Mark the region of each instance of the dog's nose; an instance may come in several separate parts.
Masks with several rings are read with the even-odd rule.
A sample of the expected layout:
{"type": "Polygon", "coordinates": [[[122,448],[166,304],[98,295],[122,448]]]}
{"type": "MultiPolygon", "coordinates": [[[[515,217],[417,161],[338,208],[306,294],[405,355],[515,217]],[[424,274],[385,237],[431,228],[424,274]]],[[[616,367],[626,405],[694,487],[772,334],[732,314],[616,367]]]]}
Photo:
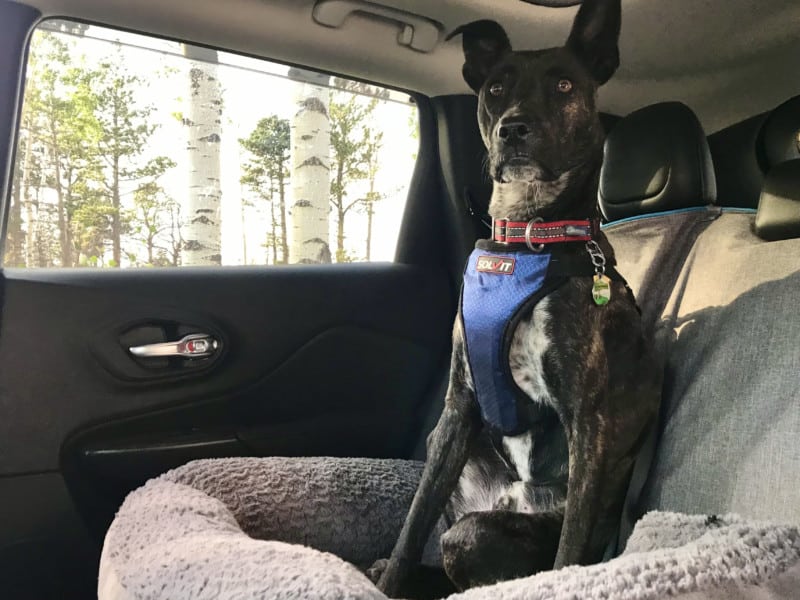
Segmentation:
{"type": "Polygon", "coordinates": [[[523,140],[529,135],[531,131],[529,126],[523,121],[504,118],[501,121],[497,131],[498,136],[504,143],[510,143],[514,141],[523,140]]]}

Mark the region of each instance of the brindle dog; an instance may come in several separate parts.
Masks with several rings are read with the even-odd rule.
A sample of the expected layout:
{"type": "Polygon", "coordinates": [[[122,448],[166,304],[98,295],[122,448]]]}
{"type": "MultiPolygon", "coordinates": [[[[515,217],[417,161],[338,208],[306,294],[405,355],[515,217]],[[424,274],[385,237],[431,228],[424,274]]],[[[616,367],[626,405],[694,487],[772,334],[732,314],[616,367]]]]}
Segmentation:
{"type": "MultiPolygon", "coordinates": [[[[404,591],[406,582],[415,578],[423,547],[443,510],[453,525],[441,540],[445,572],[459,589],[525,576],[545,569],[598,562],[615,536],[635,457],[657,412],[661,380],[632,295],[622,279],[611,280],[611,300],[603,307],[594,303],[592,273],[572,277],[542,299],[516,322],[507,356],[514,383],[527,398],[517,407],[529,426],[519,435],[499,437],[482,423],[466,349],[461,310],[454,326],[451,371],[444,412],[428,440],[428,457],[419,487],[391,558],[375,564],[369,574],[390,597],[404,591]]],[[[596,106],[596,89],[610,78],[619,64],[620,0],[585,0],[579,9],[565,47],[536,51],[512,51],[507,35],[495,21],[479,21],[458,28],[450,36],[462,35],[465,80],[479,96],[478,119],[494,187],[488,213],[494,218],[514,221],[598,219],[596,200],[604,137],[596,106]]],[[[558,248],[563,259],[592,266],[584,243],[567,243],[558,248]]],[[[614,251],[598,227],[593,238],[611,265],[614,251]]]]}

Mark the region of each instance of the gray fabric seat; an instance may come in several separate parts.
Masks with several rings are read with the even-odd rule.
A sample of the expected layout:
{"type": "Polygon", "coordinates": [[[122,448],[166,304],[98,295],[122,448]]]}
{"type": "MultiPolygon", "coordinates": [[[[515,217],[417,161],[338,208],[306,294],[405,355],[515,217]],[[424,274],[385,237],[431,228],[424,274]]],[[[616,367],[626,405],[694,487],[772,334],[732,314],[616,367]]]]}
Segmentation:
{"type": "Polygon", "coordinates": [[[699,237],[683,266],[664,313],[662,324],[674,337],[668,356],[661,436],[643,500],[643,508],[698,512],[739,512],[753,517],[800,523],[800,427],[800,320],[797,309],[800,280],[800,148],[796,135],[800,128],[800,97],[780,105],[766,121],[756,153],[764,158],[766,172],[758,211],[725,210],[699,237]]]}
{"type": "Polygon", "coordinates": [[[663,402],[663,427],[651,475],[645,488],[644,508],[706,513],[733,511],[759,518],[800,523],[800,489],[795,485],[800,475],[800,391],[797,373],[800,366],[800,326],[796,299],[800,289],[800,239],[764,243],[751,232],[756,214],[724,213],[701,234],[686,262],[665,313],[665,324],[675,333],[667,361],[667,387],[663,402]]]}

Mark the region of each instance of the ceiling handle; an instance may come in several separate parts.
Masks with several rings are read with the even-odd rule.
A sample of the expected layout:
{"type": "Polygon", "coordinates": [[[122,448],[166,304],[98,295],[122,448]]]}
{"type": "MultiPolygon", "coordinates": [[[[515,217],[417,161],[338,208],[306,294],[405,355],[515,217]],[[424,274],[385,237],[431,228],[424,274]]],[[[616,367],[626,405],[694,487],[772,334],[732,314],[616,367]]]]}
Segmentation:
{"type": "Polygon", "coordinates": [[[420,52],[430,52],[437,46],[440,34],[441,25],[436,22],[421,16],[397,9],[383,6],[361,0],[319,0],[314,6],[312,14],[314,20],[319,24],[327,27],[338,28],[342,26],[349,16],[355,13],[370,15],[395,22],[400,26],[396,43],[420,52]]]}

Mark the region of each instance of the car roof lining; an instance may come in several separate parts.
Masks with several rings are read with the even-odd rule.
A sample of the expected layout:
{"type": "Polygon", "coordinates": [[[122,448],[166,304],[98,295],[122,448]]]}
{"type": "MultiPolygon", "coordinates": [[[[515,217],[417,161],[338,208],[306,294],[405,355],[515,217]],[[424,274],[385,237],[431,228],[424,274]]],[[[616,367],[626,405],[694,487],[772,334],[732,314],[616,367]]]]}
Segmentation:
{"type": "MultiPolygon", "coordinates": [[[[227,50],[315,68],[418,92],[431,96],[471,92],[460,77],[462,58],[459,39],[443,42],[444,35],[465,22],[491,17],[505,26],[515,49],[537,49],[563,44],[577,7],[549,8],[514,0],[488,3],[480,0],[451,0],[443,3],[424,0],[377,0],[379,4],[426,17],[444,26],[437,46],[429,53],[417,52],[397,43],[398,26],[384,19],[372,19],[356,12],[338,28],[322,27],[311,18],[315,0],[173,0],[169,3],[158,0],[23,0],[47,16],[74,18],[208,45],[227,50]]],[[[796,66],[800,60],[800,39],[795,28],[800,19],[800,4],[795,0],[771,0],[767,11],[763,0],[730,0],[723,5],[685,0],[662,2],[624,0],[621,43],[621,67],[613,79],[599,91],[599,105],[606,112],[621,115],[661,100],[682,100],[697,113],[708,134],[771,107],[800,92],[796,66]]]]}

